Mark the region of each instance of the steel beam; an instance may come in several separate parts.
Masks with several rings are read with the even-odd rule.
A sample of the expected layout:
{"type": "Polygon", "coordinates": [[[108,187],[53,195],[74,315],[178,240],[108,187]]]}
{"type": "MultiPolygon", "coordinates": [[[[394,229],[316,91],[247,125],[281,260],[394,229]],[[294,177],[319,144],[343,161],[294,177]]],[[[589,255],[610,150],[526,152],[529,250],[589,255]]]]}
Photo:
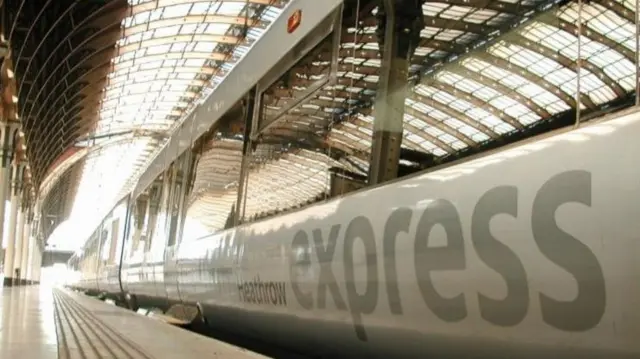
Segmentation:
{"type": "Polygon", "coordinates": [[[403,131],[403,122],[408,85],[408,76],[410,61],[413,53],[420,42],[420,32],[424,26],[424,19],[422,15],[422,2],[418,0],[384,0],[377,15],[379,23],[378,29],[382,61],[379,84],[375,103],[372,145],[369,172],[369,184],[373,185],[393,179],[397,177],[403,131]]]}

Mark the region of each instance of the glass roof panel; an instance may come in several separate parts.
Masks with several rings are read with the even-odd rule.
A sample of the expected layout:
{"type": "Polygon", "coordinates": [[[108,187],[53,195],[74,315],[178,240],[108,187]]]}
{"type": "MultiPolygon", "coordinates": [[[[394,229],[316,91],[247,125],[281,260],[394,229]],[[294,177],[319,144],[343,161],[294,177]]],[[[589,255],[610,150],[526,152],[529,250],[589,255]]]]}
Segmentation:
{"type": "Polygon", "coordinates": [[[490,78],[515,91],[532,100],[551,113],[556,113],[571,109],[570,106],[563,101],[556,95],[544,89],[537,84],[528,81],[523,77],[473,57],[463,61],[463,66],[490,78]]]}
{"type": "MultiPolygon", "coordinates": [[[[422,143],[431,143],[424,148],[431,152],[434,144],[429,138],[451,147],[447,150],[465,148],[474,143],[488,140],[492,132],[500,135],[521,129],[542,119],[571,109],[576,95],[577,74],[575,68],[577,37],[550,24],[555,23],[552,18],[548,23],[532,21],[511,32],[526,41],[534,39],[534,43],[520,44],[507,35],[501,37],[485,50],[473,51],[458,60],[452,57],[453,66],[446,65],[429,75],[431,79],[413,89],[419,98],[411,95],[406,102],[409,112],[405,114],[405,148],[415,148],[422,143]],[[513,69],[494,61],[492,56],[513,64],[513,69]],[[463,71],[449,71],[460,64],[463,71]],[[554,50],[562,56],[553,55],[554,50]]],[[[515,15],[484,9],[477,9],[457,4],[427,2],[423,6],[426,24],[420,35],[425,40],[417,50],[417,55],[430,60],[449,55],[447,51],[437,50],[429,43],[428,38],[451,44],[463,44],[491,31],[490,24],[499,25],[512,19],[515,15]],[[486,27],[472,27],[479,23],[486,27]]],[[[583,55],[591,62],[590,67],[581,69],[581,101],[581,106],[585,108],[585,99],[596,105],[608,103],[620,95],[619,87],[628,90],[633,88],[633,65],[623,56],[605,45],[582,36],[583,55]]],[[[365,85],[357,80],[377,81],[377,75],[339,70],[338,77],[351,80],[354,85],[348,86],[346,80],[334,89],[360,92],[365,85]]],[[[337,137],[332,140],[349,145],[357,142],[357,148],[361,150],[363,138],[336,128],[337,137]]],[[[341,44],[342,49],[378,49],[378,44],[363,36],[366,41],[358,43],[350,42],[341,44]]],[[[340,63],[360,66],[367,60],[374,66],[380,67],[380,59],[369,59],[345,55],[340,63]]],[[[348,28],[347,33],[372,34],[376,27],[348,28]]],[[[564,6],[561,11],[552,10],[560,16],[571,11],[572,6],[564,6]]],[[[571,25],[577,19],[568,15],[565,19],[571,25]]],[[[411,68],[419,72],[420,65],[412,63],[411,68]]],[[[327,62],[315,62],[314,66],[326,66],[327,62]]],[[[592,18],[603,15],[592,11],[592,18]]],[[[622,28],[627,28],[628,24],[619,23],[622,28]]]]}
{"type": "MultiPolygon", "coordinates": [[[[418,85],[413,89],[418,93],[430,97],[437,101],[454,109],[462,114],[465,114],[474,121],[484,125],[495,132],[502,134],[512,131],[514,128],[502,120],[483,109],[475,107],[474,105],[464,100],[454,96],[448,93],[435,88],[422,85],[418,85]]],[[[455,128],[460,128],[469,133],[464,133],[480,142],[488,139],[488,135],[480,134],[478,130],[464,124],[455,128]]]]}
{"type": "MultiPolygon", "coordinates": [[[[583,58],[593,63],[600,68],[615,81],[620,83],[627,90],[635,89],[634,84],[635,68],[632,62],[627,59],[617,50],[583,36],[582,38],[581,53],[583,58]]],[[[578,47],[578,40],[575,35],[561,29],[556,28],[550,25],[538,22],[534,22],[521,31],[522,35],[535,42],[540,42],[574,61],[577,59],[578,47]]]]}
{"type": "MultiPolygon", "coordinates": [[[[621,18],[611,11],[606,11],[606,8],[595,4],[585,4],[583,7],[582,19],[584,24],[589,28],[626,47],[631,50],[635,49],[635,25],[621,18]]],[[[561,11],[559,15],[561,19],[573,22],[578,18],[578,4],[572,3],[561,11]]]]}
{"type": "MultiPolygon", "coordinates": [[[[577,73],[555,61],[538,53],[513,44],[508,44],[502,42],[490,48],[489,52],[495,55],[502,57],[531,72],[538,75],[545,80],[560,88],[572,97],[576,97],[577,85],[577,73]]],[[[581,69],[581,92],[588,94],[596,104],[602,104],[610,101],[616,98],[616,94],[600,79],[595,76],[586,69],[581,69]]]]}

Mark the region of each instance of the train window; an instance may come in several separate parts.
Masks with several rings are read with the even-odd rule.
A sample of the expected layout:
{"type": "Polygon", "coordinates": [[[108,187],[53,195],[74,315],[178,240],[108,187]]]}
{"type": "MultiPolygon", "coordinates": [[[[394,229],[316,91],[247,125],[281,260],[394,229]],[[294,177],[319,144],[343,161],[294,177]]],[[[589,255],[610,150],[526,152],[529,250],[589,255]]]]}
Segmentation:
{"type": "Polygon", "coordinates": [[[115,264],[116,258],[117,244],[119,243],[120,233],[119,229],[120,219],[116,217],[111,223],[111,235],[109,253],[108,264],[115,264]]]}

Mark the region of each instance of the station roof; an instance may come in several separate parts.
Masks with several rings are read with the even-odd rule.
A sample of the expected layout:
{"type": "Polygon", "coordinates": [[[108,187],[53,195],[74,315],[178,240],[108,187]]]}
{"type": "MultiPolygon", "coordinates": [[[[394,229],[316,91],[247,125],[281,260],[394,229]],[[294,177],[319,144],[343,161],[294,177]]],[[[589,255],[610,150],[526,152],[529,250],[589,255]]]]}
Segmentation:
{"type": "Polygon", "coordinates": [[[19,117],[23,124],[27,147],[27,154],[33,175],[34,185],[42,190],[43,212],[50,217],[48,234],[61,222],[74,213],[90,217],[89,213],[104,214],[123,192],[154,150],[166,140],[181,117],[207,95],[261,35],[287,2],[282,0],[236,0],[214,1],[190,0],[133,0],[95,1],[53,0],[38,2],[23,0],[6,0],[3,7],[8,19],[4,28],[5,38],[9,41],[17,82],[19,117]],[[71,166],[62,166],[63,161],[73,157],[78,162],[71,166]],[[85,156],[72,156],[86,147],[85,156]]]}
{"type": "MultiPolygon", "coordinates": [[[[69,195],[48,196],[48,212],[82,212],[100,202],[110,206],[157,147],[164,143],[181,117],[209,93],[280,12],[286,1],[252,0],[219,1],[173,0],[88,1],[50,0],[43,6],[24,0],[4,0],[11,24],[9,34],[18,83],[19,110],[27,141],[27,150],[36,186],[43,184],[62,158],[83,147],[97,148],[78,165],[65,168],[60,177],[69,195]],[[77,202],[71,211],[70,197],[77,202]]],[[[629,0],[593,0],[583,5],[582,26],[578,25],[578,4],[574,1],[519,0],[440,0],[423,2],[422,15],[424,23],[420,45],[411,60],[411,86],[405,103],[402,166],[426,168],[572,123],[577,103],[587,117],[625,103],[635,88],[635,4],[629,0]],[[580,96],[577,96],[578,32],[581,36],[580,96]]],[[[381,62],[377,36],[376,1],[349,0],[341,34],[337,85],[325,86],[319,93],[269,128],[263,135],[250,175],[246,216],[255,217],[286,210],[327,197],[330,168],[342,168],[366,176],[371,144],[375,97],[381,62]]],[[[209,142],[199,162],[190,210],[205,232],[222,228],[236,197],[242,138],[222,133],[209,142]]],[[[267,96],[268,113],[273,113],[328,73],[332,49],[318,48],[307,62],[291,70],[289,80],[267,96]]]]}

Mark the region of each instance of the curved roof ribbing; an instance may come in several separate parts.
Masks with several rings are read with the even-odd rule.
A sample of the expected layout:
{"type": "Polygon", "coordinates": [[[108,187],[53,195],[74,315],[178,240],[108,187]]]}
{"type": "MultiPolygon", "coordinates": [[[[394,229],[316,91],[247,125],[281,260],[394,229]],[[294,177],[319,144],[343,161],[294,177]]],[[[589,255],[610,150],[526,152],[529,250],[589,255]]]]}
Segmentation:
{"type": "Polygon", "coordinates": [[[103,146],[86,159],[81,171],[63,171],[57,174],[75,196],[75,204],[68,203],[68,196],[60,196],[60,201],[47,200],[42,211],[64,219],[72,206],[71,216],[99,217],[112,205],[157,146],[162,144],[185,112],[206,96],[261,35],[268,24],[277,17],[287,0],[237,0],[215,1],[187,0],[119,0],[104,2],[90,2],[67,0],[49,0],[42,2],[23,0],[6,0],[3,9],[7,15],[4,32],[10,42],[18,86],[20,117],[23,123],[29,157],[36,187],[42,183],[47,175],[55,172],[56,161],[76,147],[92,146],[117,137],[132,137],[128,142],[116,141],[117,146],[103,146]],[[132,133],[144,133],[133,138],[132,133]]]}

